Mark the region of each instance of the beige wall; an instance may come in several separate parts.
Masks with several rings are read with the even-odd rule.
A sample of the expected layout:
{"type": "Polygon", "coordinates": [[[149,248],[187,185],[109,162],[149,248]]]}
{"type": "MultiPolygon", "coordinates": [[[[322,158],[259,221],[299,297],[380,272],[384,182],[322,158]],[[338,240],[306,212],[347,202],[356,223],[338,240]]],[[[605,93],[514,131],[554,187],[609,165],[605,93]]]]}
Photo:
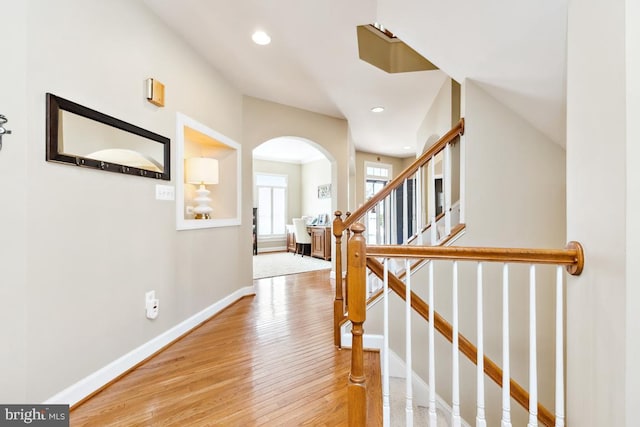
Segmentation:
{"type": "MultiPolygon", "coordinates": [[[[27,223],[27,199],[26,195],[27,175],[27,165],[26,161],[29,149],[27,109],[26,98],[27,83],[26,78],[27,43],[26,33],[27,2],[2,2],[2,16],[7,19],[0,26],[0,38],[2,45],[3,65],[0,69],[0,74],[4,83],[0,100],[0,113],[6,116],[9,121],[4,127],[14,133],[2,137],[3,147],[0,153],[0,253],[0,334],[2,341],[0,348],[0,402],[13,403],[23,403],[27,401],[27,324],[26,320],[27,274],[27,254],[26,249],[27,223]]],[[[32,352],[37,350],[32,346],[32,352]]]]}
{"type": "MultiPolygon", "coordinates": [[[[465,136],[466,164],[466,212],[467,234],[456,244],[472,246],[525,247],[538,248],[561,248],[565,246],[566,191],[565,186],[565,150],[535,129],[527,122],[486,93],[473,82],[466,82],[465,87],[465,107],[466,127],[465,136]]],[[[539,267],[537,275],[538,282],[537,295],[539,378],[539,400],[548,408],[554,408],[554,306],[554,278],[552,269],[539,267]]],[[[512,376],[528,389],[528,281],[525,268],[516,265],[510,289],[510,303],[512,376]]],[[[501,290],[499,284],[500,271],[495,271],[493,275],[486,275],[485,300],[486,325],[492,325],[487,334],[487,351],[496,362],[501,360],[501,348],[496,338],[500,336],[501,324],[499,313],[501,290]]],[[[526,424],[526,416],[523,410],[517,409],[514,425],[526,424]]],[[[468,317],[465,322],[466,332],[472,334],[475,322],[468,317]]],[[[474,311],[472,302],[467,301],[461,313],[474,311]]],[[[499,422],[499,409],[494,407],[492,424],[499,422]]],[[[499,389],[493,386],[494,402],[499,401],[499,389]]],[[[468,402],[472,401],[473,392],[467,390],[466,397],[468,402]]]]}
{"type": "Polygon", "coordinates": [[[429,110],[419,128],[417,132],[416,144],[418,153],[422,153],[447,132],[452,128],[451,119],[451,78],[446,78],[442,84],[429,110]]]}
{"type": "MultiPolygon", "coordinates": [[[[180,111],[240,142],[242,134],[242,97],[140,3],[121,0],[108,2],[67,0],[54,3],[34,0],[12,7],[10,35],[2,40],[17,40],[11,61],[17,72],[9,93],[17,99],[4,113],[9,114],[17,134],[4,142],[11,145],[0,154],[0,163],[12,159],[12,168],[2,167],[2,183],[11,182],[15,189],[4,194],[12,194],[11,213],[2,212],[2,226],[12,229],[8,236],[13,243],[10,268],[0,269],[3,294],[13,301],[7,312],[13,320],[2,322],[3,333],[10,324],[9,338],[22,333],[8,354],[3,346],[0,377],[9,384],[0,388],[2,402],[40,402],[238,289],[251,284],[250,200],[245,200],[243,226],[176,232],[174,203],[154,200],[155,185],[163,182],[45,162],[45,92],[50,92],[174,139],[176,112],[180,111]],[[166,84],[166,108],[159,109],[144,100],[144,79],[154,77],[166,84]],[[160,316],[153,322],[144,317],[144,293],[154,288],[161,303],[160,316]]],[[[245,172],[250,178],[250,165],[245,161],[245,172]]],[[[175,149],[172,149],[172,166],[175,171],[175,149]]]]}
{"type": "Polygon", "coordinates": [[[638,56],[638,2],[596,0],[589,2],[570,2],[568,12],[567,135],[567,238],[581,241],[585,250],[585,268],[581,276],[569,278],[567,285],[567,411],[570,425],[591,426],[637,426],[637,410],[640,403],[638,358],[640,354],[640,304],[638,258],[639,254],[638,214],[640,210],[638,164],[638,56]],[[595,56],[598,63],[586,66],[595,56]]]}
{"type": "MultiPolygon", "coordinates": [[[[342,209],[347,206],[348,186],[348,158],[349,153],[348,134],[348,126],[345,120],[303,110],[251,97],[245,95],[243,105],[243,146],[248,148],[242,153],[245,158],[243,165],[251,165],[251,150],[262,143],[271,139],[282,136],[293,136],[303,138],[320,150],[329,160],[331,164],[331,180],[333,189],[331,203],[331,210],[342,209]]],[[[243,193],[243,204],[252,203],[251,179],[245,179],[243,193]]],[[[334,255],[331,260],[336,260],[334,255]]]]}
{"type": "Polygon", "coordinates": [[[628,0],[625,2],[626,20],[626,74],[627,96],[627,121],[626,125],[627,139],[626,174],[627,192],[626,196],[627,218],[626,269],[627,281],[626,312],[626,333],[625,375],[626,379],[625,390],[625,407],[627,426],[636,420],[637,415],[635,411],[640,405],[640,367],[637,362],[640,358],[640,308],[637,304],[640,300],[640,287],[636,285],[640,280],[640,265],[637,261],[640,257],[640,225],[640,189],[640,170],[636,163],[640,156],[640,122],[636,118],[640,117],[640,81],[638,77],[640,73],[640,26],[630,24],[640,22],[640,3],[628,0]]]}
{"type": "Polygon", "coordinates": [[[323,199],[318,199],[318,186],[327,184],[331,184],[331,166],[329,161],[325,159],[321,159],[313,162],[306,163],[302,165],[301,207],[301,211],[303,215],[310,216],[316,216],[320,214],[328,214],[331,222],[333,219],[333,212],[331,206],[331,198],[323,199]]]}
{"type": "MultiPolygon", "coordinates": [[[[466,180],[467,190],[467,232],[454,244],[462,246],[538,247],[559,248],[565,246],[565,188],[565,154],[562,149],[481,89],[473,82],[467,82],[465,112],[467,123],[465,138],[467,158],[466,180]]],[[[541,267],[538,271],[538,285],[539,386],[540,400],[549,408],[553,408],[553,336],[553,270],[541,267]]],[[[512,376],[528,389],[528,302],[527,271],[522,265],[512,269],[510,301],[512,376]]],[[[501,266],[485,266],[484,306],[485,310],[485,351],[492,359],[501,365],[501,266]]],[[[460,331],[472,341],[476,343],[476,316],[475,265],[463,263],[460,267],[460,331]]],[[[451,395],[451,344],[438,336],[436,343],[437,393],[447,401],[451,395]]],[[[451,273],[449,264],[436,263],[435,308],[447,319],[452,319],[451,273]]],[[[464,418],[471,423],[475,417],[475,366],[461,357],[461,398],[464,418]]],[[[427,358],[427,323],[414,315],[413,367],[424,380],[428,379],[427,358]]],[[[391,341],[392,349],[404,358],[404,307],[395,296],[390,309],[395,319],[391,341]]],[[[487,425],[500,425],[500,389],[487,379],[487,425]]],[[[427,269],[423,268],[412,279],[414,290],[427,300],[427,269]]],[[[381,331],[381,308],[376,305],[365,325],[368,334],[381,331]]],[[[525,413],[513,404],[514,425],[526,425],[525,413]]]]}

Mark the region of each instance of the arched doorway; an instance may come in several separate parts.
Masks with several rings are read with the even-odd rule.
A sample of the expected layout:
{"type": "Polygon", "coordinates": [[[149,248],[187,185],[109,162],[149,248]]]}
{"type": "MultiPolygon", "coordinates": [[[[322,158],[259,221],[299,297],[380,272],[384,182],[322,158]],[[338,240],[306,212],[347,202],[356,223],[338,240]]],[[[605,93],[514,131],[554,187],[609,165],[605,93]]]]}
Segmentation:
{"type": "Polygon", "coordinates": [[[254,278],[268,277],[326,268],[330,269],[331,238],[330,227],[332,219],[332,208],[335,198],[333,180],[335,162],[331,160],[331,155],[320,145],[308,139],[294,136],[282,136],[265,141],[252,151],[253,179],[254,235],[255,242],[254,253],[261,255],[254,258],[254,278]],[[300,254],[295,260],[293,254],[295,247],[291,245],[293,238],[293,218],[303,218],[309,226],[309,231],[313,238],[312,251],[303,258],[300,254]],[[265,253],[269,254],[272,261],[267,263],[269,271],[261,271],[265,253]],[[282,257],[290,254],[289,258],[282,257]]]}

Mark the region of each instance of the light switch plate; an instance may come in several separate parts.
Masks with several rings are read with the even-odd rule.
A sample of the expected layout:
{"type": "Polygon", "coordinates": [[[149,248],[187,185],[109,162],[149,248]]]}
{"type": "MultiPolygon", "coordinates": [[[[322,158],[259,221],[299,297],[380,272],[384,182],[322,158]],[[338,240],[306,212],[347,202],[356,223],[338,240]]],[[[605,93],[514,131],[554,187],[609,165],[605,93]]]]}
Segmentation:
{"type": "Polygon", "coordinates": [[[170,185],[156,184],[155,188],[156,200],[166,200],[170,201],[175,200],[175,187],[170,185]]]}

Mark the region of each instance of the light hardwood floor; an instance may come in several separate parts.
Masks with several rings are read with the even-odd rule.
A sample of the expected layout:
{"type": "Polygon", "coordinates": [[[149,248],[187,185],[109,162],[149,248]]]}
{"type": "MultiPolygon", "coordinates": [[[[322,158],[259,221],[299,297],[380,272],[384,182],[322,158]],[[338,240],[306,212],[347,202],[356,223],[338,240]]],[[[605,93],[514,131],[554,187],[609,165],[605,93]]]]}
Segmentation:
{"type": "MultiPolygon", "coordinates": [[[[71,411],[71,426],[296,426],[300,425],[329,426],[347,425],[347,383],[351,350],[338,350],[333,346],[332,313],[333,288],[327,270],[258,280],[254,281],[257,292],[256,297],[245,297],[90,399],[71,411]]],[[[366,351],[370,426],[381,425],[381,405],[379,353],[366,351]]]]}

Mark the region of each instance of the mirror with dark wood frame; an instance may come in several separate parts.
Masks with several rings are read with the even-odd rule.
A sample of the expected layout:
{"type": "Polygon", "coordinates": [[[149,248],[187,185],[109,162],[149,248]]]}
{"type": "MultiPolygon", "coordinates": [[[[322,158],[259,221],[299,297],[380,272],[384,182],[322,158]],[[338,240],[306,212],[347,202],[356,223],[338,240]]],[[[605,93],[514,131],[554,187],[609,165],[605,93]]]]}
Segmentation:
{"type": "Polygon", "coordinates": [[[165,180],[170,180],[170,139],[52,94],[47,93],[47,141],[46,160],[113,172],[165,180]]]}

